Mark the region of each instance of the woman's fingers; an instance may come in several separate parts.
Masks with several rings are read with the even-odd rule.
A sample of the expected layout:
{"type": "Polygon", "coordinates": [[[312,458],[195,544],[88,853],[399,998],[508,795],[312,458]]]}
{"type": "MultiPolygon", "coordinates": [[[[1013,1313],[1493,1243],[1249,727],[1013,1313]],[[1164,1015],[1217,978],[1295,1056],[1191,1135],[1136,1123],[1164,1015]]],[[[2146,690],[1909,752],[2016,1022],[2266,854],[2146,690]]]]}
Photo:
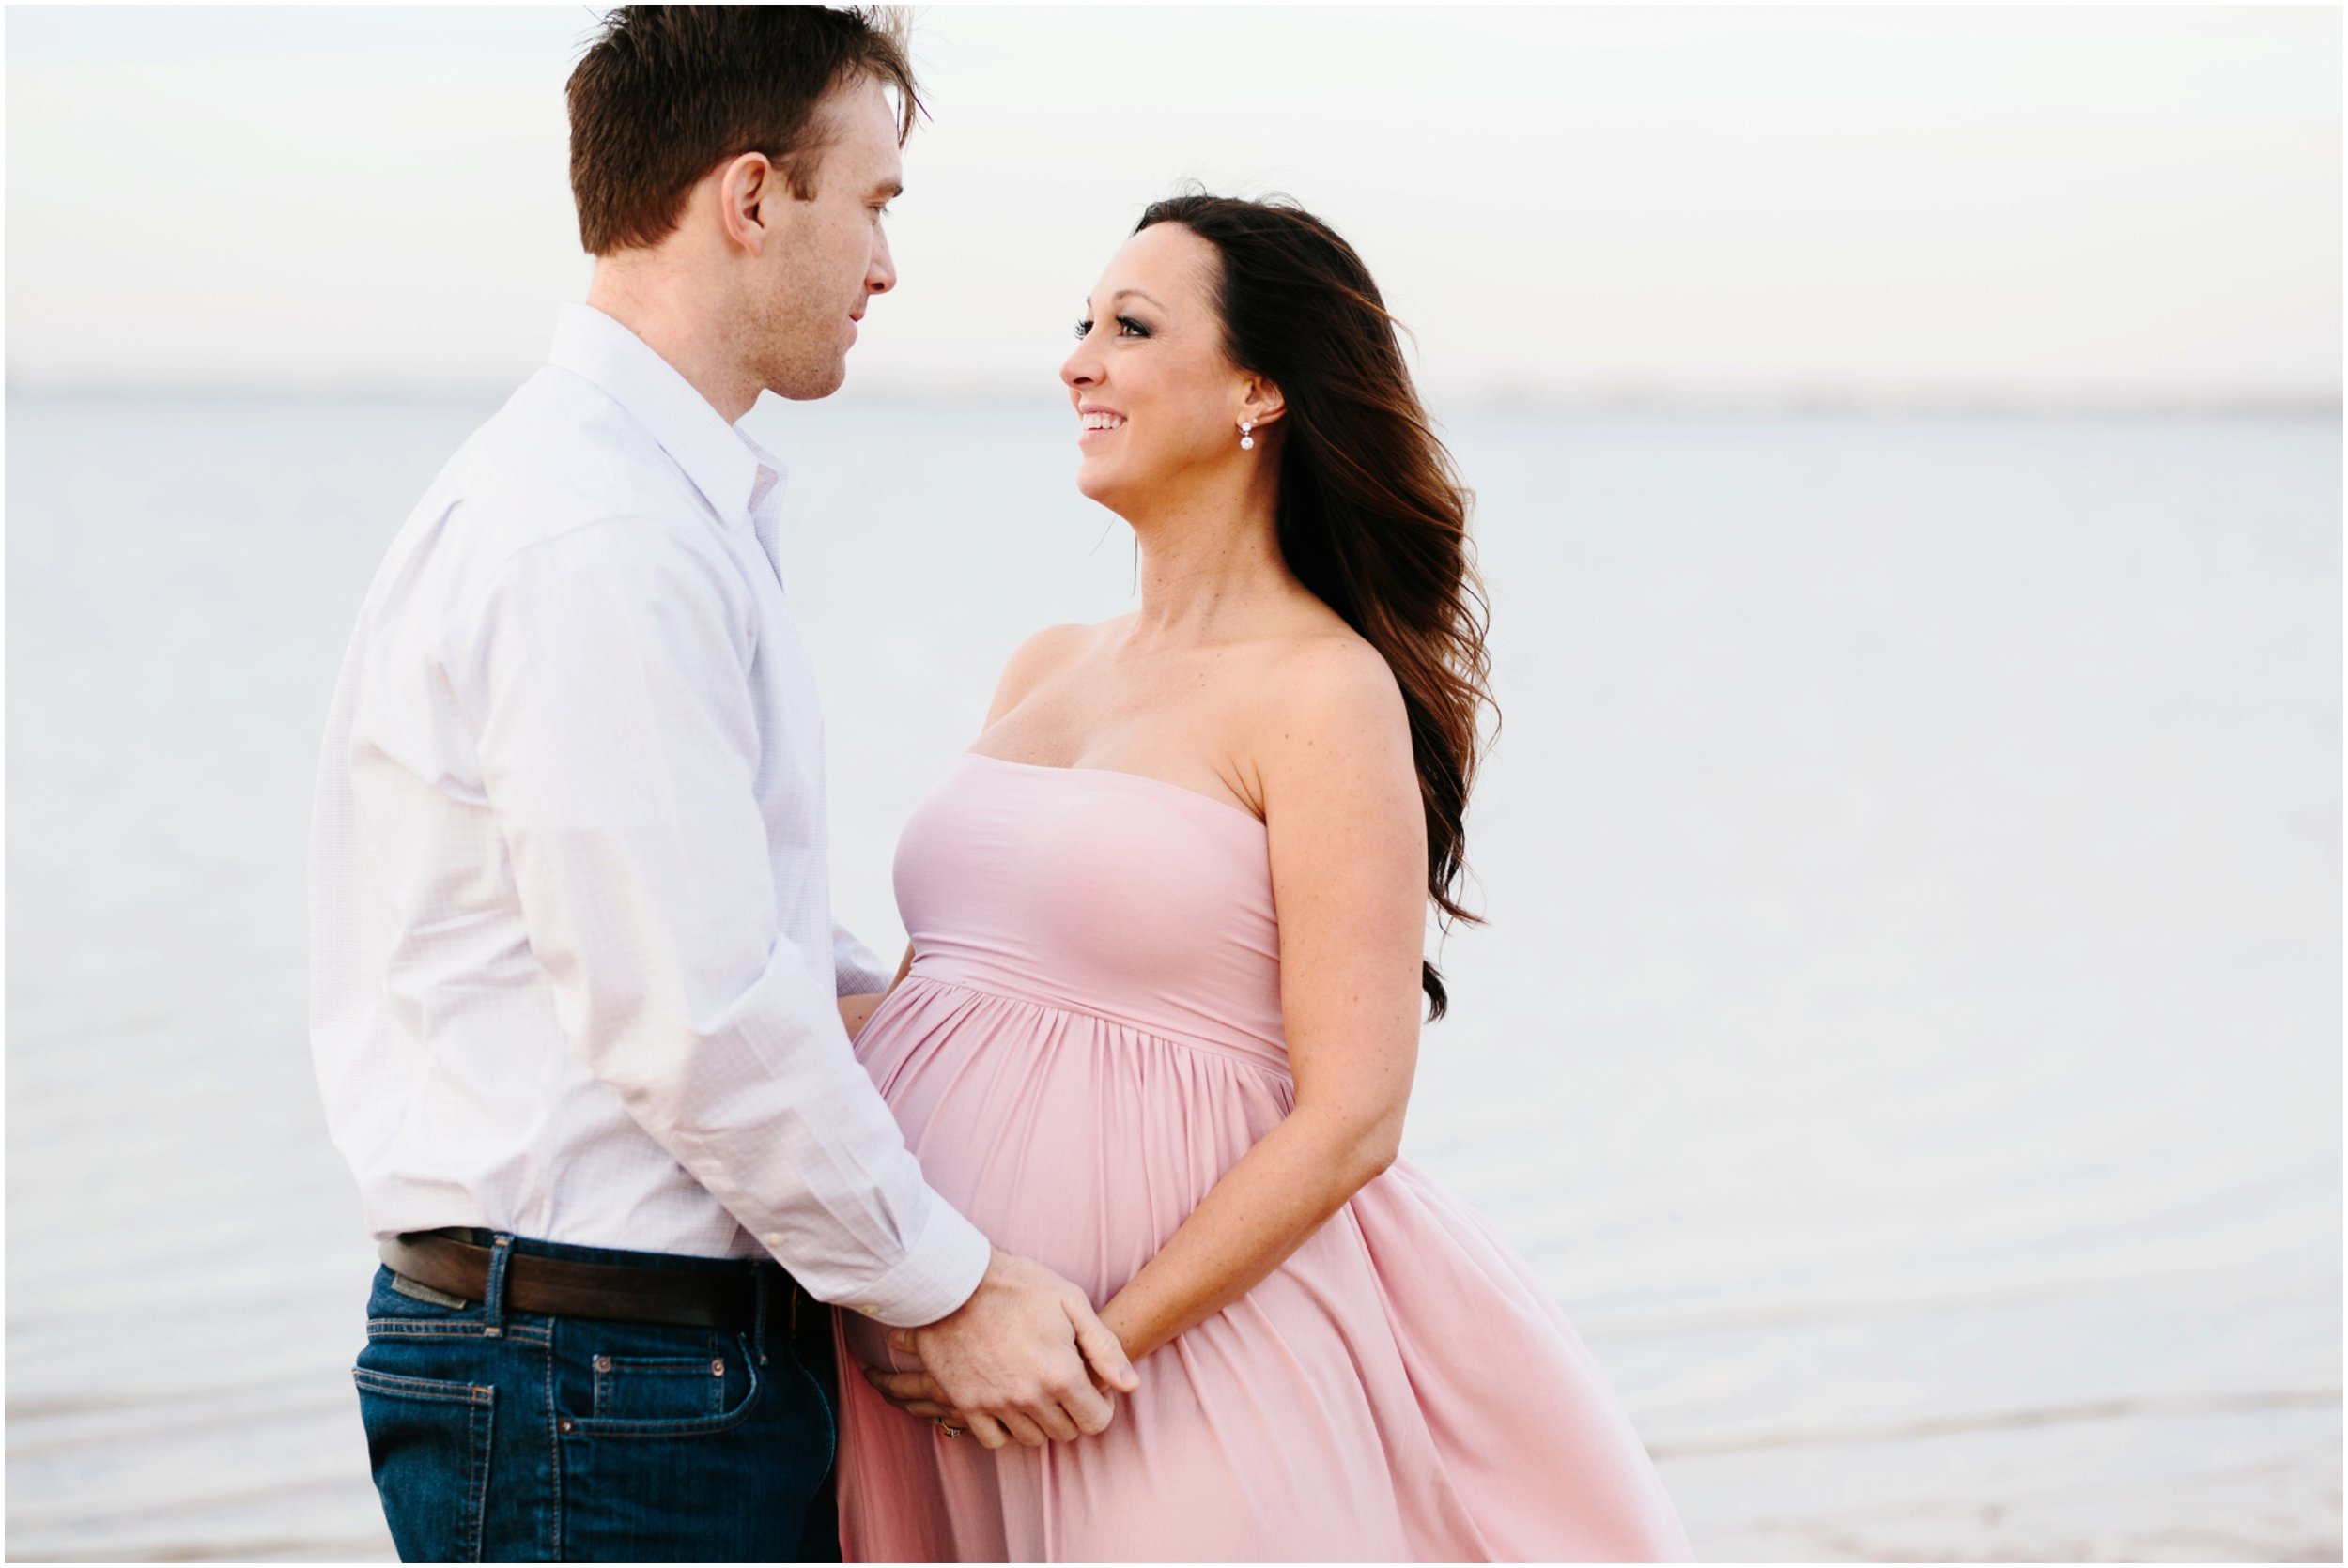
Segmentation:
{"type": "Polygon", "coordinates": [[[888,1402],[907,1415],[925,1421],[944,1420],[950,1424],[966,1428],[969,1423],[949,1407],[926,1400],[900,1401],[891,1399],[888,1402]]]}
{"type": "Polygon", "coordinates": [[[924,1371],[894,1372],[866,1367],[864,1376],[884,1396],[895,1403],[917,1399],[941,1403],[947,1402],[945,1392],[933,1376],[924,1371]]]}

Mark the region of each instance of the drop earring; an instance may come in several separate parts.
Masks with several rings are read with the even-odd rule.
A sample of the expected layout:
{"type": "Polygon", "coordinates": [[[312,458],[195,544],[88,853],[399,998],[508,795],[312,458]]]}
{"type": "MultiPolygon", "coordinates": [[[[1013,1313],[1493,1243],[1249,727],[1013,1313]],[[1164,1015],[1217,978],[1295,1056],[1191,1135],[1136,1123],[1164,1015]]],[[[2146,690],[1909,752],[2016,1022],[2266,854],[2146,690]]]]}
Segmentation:
{"type": "Polygon", "coordinates": [[[1239,444],[1242,450],[1252,450],[1255,444],[1251,434],[1254,422],[1250,420],[1241,422],[1242,438],[1239,444]]]}

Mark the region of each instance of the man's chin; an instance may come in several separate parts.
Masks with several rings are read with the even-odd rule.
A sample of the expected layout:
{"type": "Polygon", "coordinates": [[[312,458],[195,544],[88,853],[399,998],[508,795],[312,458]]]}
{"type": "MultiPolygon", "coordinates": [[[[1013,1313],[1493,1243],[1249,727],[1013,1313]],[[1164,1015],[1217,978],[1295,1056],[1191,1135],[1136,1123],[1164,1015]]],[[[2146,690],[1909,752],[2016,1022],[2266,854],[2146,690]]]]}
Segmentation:
{"type": "Polygon", "coordinates": [[[779,397],[794,401],[817,400],[834,394],[844,385],[846,366],[844,355],[826,367],[797,367],[788,374],[768,378],[766,388],[779,397]]]}

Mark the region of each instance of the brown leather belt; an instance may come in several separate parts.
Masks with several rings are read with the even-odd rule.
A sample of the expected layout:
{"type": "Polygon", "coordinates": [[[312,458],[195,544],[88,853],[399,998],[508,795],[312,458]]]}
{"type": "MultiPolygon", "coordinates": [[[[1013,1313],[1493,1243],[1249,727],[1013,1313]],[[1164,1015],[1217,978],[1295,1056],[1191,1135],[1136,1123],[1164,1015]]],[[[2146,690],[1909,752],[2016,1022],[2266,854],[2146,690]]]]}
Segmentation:
{"type": "MultiPolygon", "coordinates": [[[[758,1294],[753,1267],[772,1270],[768,1289],[775,1307],[796,1318],[797,1284],[779,1265],[744,1263],[739,1268],[663,1269],[567,1260],[517,1252],[507,1261],[503,1300],[508,1312],[750,1332],[755,1326],[758,1294]]],[[[437,1291],[474,1303],[487,1298],[492,1249],[440,1233],[412,1233],[380,1243],[380,1256],[396,1274],[437,1291]]]]}

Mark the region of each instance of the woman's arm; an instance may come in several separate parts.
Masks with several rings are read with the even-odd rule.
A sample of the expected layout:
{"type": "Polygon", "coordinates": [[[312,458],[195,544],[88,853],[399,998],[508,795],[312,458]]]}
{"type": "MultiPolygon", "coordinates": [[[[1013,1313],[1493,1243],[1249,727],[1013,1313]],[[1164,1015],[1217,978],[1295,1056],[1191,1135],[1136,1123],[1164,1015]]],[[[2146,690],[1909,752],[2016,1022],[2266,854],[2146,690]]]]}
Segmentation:
{"type": "MultiPolygon", "coordinates": [[[[1297,1098],[1290,1113],[1226,1173],[1158,1253],[1099,1314],[1135,1361],[1234,1302],[1274,1269],[1361,1187],[1389,1165],[1398,1145],[1417,1052],[1426,894],[1425,822],[1401,695],[1382,656],[1350,638],[1318,650],[1264,687],[1283,695],[1256,748],[1280,930],[1282,1008],[1297,1098]]],[[[892,1404],[919,1419],[958,1419],[926,1372],[864,1369],[864,1376],[892,1404]]]]}
{"type": "Polygon", "coordinates": [[[1100,1314],[1135,1361],[1242,1298],[1395,1159],[1401,1134],[1419,1038],[1427,866],[1424,816],[1401,695],[1382,656],[1351,638],[1318,646],[1280,681],[1281,709],[1257,749],[1280,934],[1282,1009],[1296,1093],[1293,1111],[1227,1172],[1155,1255],[1100,1314]]]}
{"type": "Polygon", "coordinates": [[[908,973],[913,957],[913,947],[909,945],[888,991],[881,993],[857,993],[838,997],[838,1006],[842,1023],[851,1040],[857,1038],[866,1022],[908,973]]]}

